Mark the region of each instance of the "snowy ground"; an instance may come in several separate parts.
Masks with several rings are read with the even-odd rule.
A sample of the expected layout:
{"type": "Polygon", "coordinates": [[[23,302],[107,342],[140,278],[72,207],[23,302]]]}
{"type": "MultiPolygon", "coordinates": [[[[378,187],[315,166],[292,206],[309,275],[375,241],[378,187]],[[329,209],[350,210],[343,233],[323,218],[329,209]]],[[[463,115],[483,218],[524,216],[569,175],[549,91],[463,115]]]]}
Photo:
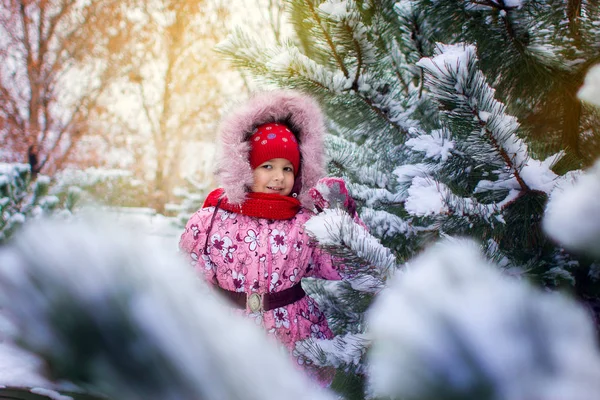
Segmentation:
{"type": "MultiPolygon", "coordinates": [[[[0,309],[0,388],[11,387],[44,388],[40,390],[55,388],[43,375],[42,361],[37,357],[22,350],[13,344],[8,337],[15,331],[14,326],[2,314],[0,309]]],[[[102,210],[104,218],[108,217],[124,228],[142,234],[147,235],[151,243],[176,252],[179,235],[181,234],[182,228],[176,226],[173,219],[156,213],[154,210],[145,208],[114,208],[102,210]]],[[[55,399],[66,400],[70,398],[48,392],[45,395],[55,399]]],[[[39,391],[34,389],[34,393],[39,391]]]]}

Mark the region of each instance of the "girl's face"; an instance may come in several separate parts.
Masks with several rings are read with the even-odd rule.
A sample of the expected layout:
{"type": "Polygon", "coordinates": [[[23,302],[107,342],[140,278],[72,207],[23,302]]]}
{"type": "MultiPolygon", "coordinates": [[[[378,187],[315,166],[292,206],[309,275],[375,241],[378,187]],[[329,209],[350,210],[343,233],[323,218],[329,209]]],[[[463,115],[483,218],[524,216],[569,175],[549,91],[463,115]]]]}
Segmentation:
{"type": "Polygon", "coordinates": [[[294,183],[294,172],[292,163],[288,160],[283,158],[273,158],[261,164],[253,170],[254,183],[251,189],[254,192],[278,194],[285,196],[289,195],[291,193],[294,183]]]}

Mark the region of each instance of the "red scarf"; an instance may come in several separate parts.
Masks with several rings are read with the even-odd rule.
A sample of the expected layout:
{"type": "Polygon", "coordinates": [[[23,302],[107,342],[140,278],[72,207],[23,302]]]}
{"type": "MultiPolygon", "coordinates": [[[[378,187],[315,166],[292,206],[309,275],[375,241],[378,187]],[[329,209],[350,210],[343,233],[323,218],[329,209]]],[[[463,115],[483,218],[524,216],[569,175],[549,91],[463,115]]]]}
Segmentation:
{"type": "Polygon", "coordinates": [[[220,198],[222,199],[219,205],[219,208],[232,212],[253,217],[281,220],[287,220],[292,218],[297,214],[301,207],[301,203],[296,198],[274,194],[251,192],[248,193],[244,202],[240,205],[228,203],[227,197],[223,196],[224,190],[220,188],[214,190],[209,194],[204,202],[204,207],[216,206],[220,198]]]}

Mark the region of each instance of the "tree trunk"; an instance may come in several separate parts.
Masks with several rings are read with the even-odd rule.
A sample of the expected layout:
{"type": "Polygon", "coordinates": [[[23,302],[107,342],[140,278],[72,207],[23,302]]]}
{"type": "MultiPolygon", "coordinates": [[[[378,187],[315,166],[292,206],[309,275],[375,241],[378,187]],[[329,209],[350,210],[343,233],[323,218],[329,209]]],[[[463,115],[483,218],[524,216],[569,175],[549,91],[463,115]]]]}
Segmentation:
{"type": "Polygon", "coordinates": [[[567,92],[564,97],[563,108],[563,112],[564,116],[563,121],[562,140],[562,144],[565,149],[578,159],[581,159],[580,139],[579,135],[582,112],[582,106],[580,101],[577,97],[577,93],[579,85],[572,84],[567,90],[567,92]]]}

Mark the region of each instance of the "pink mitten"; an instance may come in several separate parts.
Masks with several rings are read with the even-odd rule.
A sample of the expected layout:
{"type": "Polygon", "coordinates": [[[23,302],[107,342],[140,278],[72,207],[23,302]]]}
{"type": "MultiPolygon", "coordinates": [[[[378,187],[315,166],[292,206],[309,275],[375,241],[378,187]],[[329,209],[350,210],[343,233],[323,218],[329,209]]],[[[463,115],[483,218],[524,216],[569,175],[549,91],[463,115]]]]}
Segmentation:
{"type": "Polygon", "coordinates": [[[351,196],[350,196],[343,179],[335,177],[327,177],[319,180],[315,186],[308,191],[314,202],[318,212],[320,212],[326,208],[335,208],[337,207],[344,208],[353,218],[356,214],[356,205],[351,196]]]}

